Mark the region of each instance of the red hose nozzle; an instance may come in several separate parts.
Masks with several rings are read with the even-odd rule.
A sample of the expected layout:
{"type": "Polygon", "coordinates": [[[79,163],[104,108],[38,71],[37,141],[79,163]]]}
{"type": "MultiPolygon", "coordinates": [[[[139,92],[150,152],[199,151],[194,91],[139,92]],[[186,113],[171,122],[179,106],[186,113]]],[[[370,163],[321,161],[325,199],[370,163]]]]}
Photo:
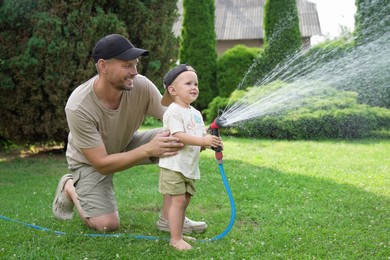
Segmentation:
{"type": "Polygon", "coordinates": [[[218,126],[217,119],[218,119],[217,117],[209,127],[209,129],[219,129],[219,124],[218,126]]]}
{"type": "Polygon", "coordinates": [[[217,129],[221,128],[226,127],[226,118],[225,120],[224,116],[220,116],[222,117],[217,117],[209,127],[209,129],[217,129]]]}
{"type": "MultiPolygon", "coordinates": [[[[219,123],[219,118],[216,118],[213,122],[209,127],[209,128],[211,135],[218,136],[219,138],[219,130],[217,130],[221,127],[219,123]]],[[[212,148],[215,152],[215,157],[218,162],[218,163],[222,163],[223,157],[222,151],[222,147],[218,146],[219,147],[212,147],[212,148]]]]}

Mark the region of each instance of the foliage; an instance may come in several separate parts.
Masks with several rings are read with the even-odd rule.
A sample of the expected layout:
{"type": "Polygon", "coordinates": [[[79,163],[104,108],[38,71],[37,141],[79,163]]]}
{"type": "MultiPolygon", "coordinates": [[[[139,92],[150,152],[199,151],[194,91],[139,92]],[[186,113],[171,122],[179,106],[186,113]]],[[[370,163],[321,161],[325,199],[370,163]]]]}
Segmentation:
{"type": "Polygon", "coordinates": [[[356,39],[352,38],[342,38],[334,40],[330,40],[314,46],[288,66],[288,70],[292,71],[295,65],[301,70],[300,77],[317,70],[328,72],[323,72],[334,87],[339,89],[355,91],[359,93],[358,102],[374,106],[390,108],[390,69],[388,63],[385,59],[379,59],[373,58],[377,55],[378,50],[384,50],[383,53],[387,53],[384,48],[388,48],[388,40],[385,34],[373,42],[364,45],[356,44],[356,39]],[[332,78],[339,80],[332,80],[332,78]]]}
{"type": "Polygon", "coordinates": [[[385,33],[389,33],[390,21],[390,1],[386,0],[382,1],[374,0],[355,0],[357,10],[355,18],[355,35],[357,36],[357,40],[358,44],[363,44],[369,41],[375,40],[376,38],[380,37],[385,33]]]}
{"type": "Polygon", "coordinates": [[[259,55],[245,82],[245,86],[255,85],[257,82],[262,80],[267,74],[293,54],[298,51],[301,46],[301,37],[299,27],[299,20],[296,1],[284,0],[266,0],[264,7],[264,55],[259,55]]]}
{"type": "Polygon", "coordinates": [[[7,140],[0,136],[0,151],[2,152],[6,152],[10,150],[10,148],[14,145],[8,140],[7,140]]]}
{"type": "MultiPolygon", "coordinates": [[[[274,10],[282,11],[284,6],[278,6],[281,2],[269,0],[265,7],[268,29],[274,27],[275,36],[266,31],[266,43],[264,51],[258,56],[240,85],[246,87],[255,86],[259,88],[269,90],[269,86],[264,86],[280,79],[292,82],[308,79],[321,79],[340,90],[355,91],[354,105],[341,111],[337,108],[321,111],[311,111],[306,114],[301,109],[302,114],[293,118],[278,116],[270,116],[242,124],[241,134],[247,134],[255,136],[277,138],[321,138],[325,137],[342,138],[357,138],[372,135],[373,130],[385,127],[388,123],[381,124],[384,121],[388,121],[387,110],[372,107],[381,107],[390,108],[390,68],[384,59],[373,60],[373,58],[379,48],[387,50],[390,37],[389,30],[383,30],[382,25],[388,29],[389,11],[381,12],[389,6],[387,1],[361,1],[365,11],[370,10],[375,17],[374,9],[378,8],[378,16],[383,16],[380,23],[376,17],[375,24],[367,18],[365,26],[370,33],[382,31],[368,41],[371,36],[367,34],[364,42],[346,36],[319,44],[307,50],[301,50],[294,52],[294,48],[279,57],[280,62],[276,64],[270,60],[271,50],[275,52],[275,57],[284,51],[278,47],[288,46],[293,40],[278,39],[278,34],[289,28],[288,19],[278,18],[274,15],[267,16],[274,10]],[[310,128],[319,130],[312,133],[310,128]],[[256,127],[263,127],[260,132],[256,127]],[[271,4],[275,9],[271,10],[271,4]],[[369,44],[359,45],[363,43],[371,43],[369,44]],[[274,49],[271,48],[274,43],[274,49]],[[251,125],[249,130],[245,131],[251,125]]],[[[206,111],[210,119],[217,115],[218,107],[224,107],[231,101],[227,100],[215,100],[206,111]]],[[[333,97],[342,99],[346,92],[333,97]]],[[[246,102],[246,100],[236,100],[231,102],[246,102]]],[[[296,43],[295,50],[299,45],[298,36],[296,43]]],[[[367,11],[363,16],[369,16],[367,11]]],[[[298,35],[291,31],[291,35],[298,35]]],[[[330,102],[329,97],[324,98],[330,102]]]]}
{"type": "Polygon", "coordinates": [[[68,132],[64,110],[67,99],[74,88],[96,73],[94,65],[90,57],[93,48],[96,41],[105,35],[113,33],[119,33],[125,36],[129,36],[133,44],[149,50],[152,55],[141,61],[140,72],[149,76],[152,80],[160,82],[163,74],[174,61],[177,43],[170,29],[176,17],[176,1],[135,0],[131,1],[64,1],[36,1],[26,0],[16,1],[4,0],[0,6],[0,75],[2,79],[0,83],[0,136],[13,142],[23,144],[53,141],[63,142],[67,137],[68,132]]]}
{"type": "MultiPolygon", "coordinates": [[[[355,33],[357,46],[362,45],[367,47],[372,41],[386,49],[390,40],[390,1],[386,0],[385,1],[371,0],[354,0],[357,7],[355,23],[355,33]]],[[[388,65],[384,64],[374,81],[370,80],[364,79],[356,83],[356,87],[360,93],[362,93],[361,101],[374,106],[380,106],[390,108],[390,69],[388,65]]]]}
{"type": "Polygon", "coordinates": [[[259,55],[255,58],[252,64],[248,70],[240,85],[240,88],[243,89],[256,85],[261,85],[268,80],[269,75],[273,72],[269,65],[266,57],[264,53],[264,49],[260,49],[259,55]]]}
{"type": "Polygon", "coordinates": [[[354,46],[354,42],[349,39],[341,38],[333,40],[328,40],[311,47],[301,58],[296,60],[296,63],[301,64],[305,67],[304,73],[308,73],[317,69],[325,65],[330,61],[339,59],[346,55],[349,52],[353,50],[354,46]]]}
{"type": "Polygon", "coordinates": [[[200,110],[207,107],[209,103],[218,93],[216,82],[217,53],[216,50],[216,37],[214,25],[215,17],[215,5],[214,0],[183,0],[183,8],[184,12],[183,17],[179,57],[180,63],[186,63],[193,66],[198,75],[200,94],[197,101],[192,104],[200,110]]]}
{"type": "Polygon", "coordinates": [[[223,97],[215,97],[209,105],[208,108],[203,110],[202,112],[205,116],[207,122],[212,122],[215,118],[219,116],[221,111],[225,110],[228,106],[229,105],[234,103],[238,101],[245,93],[245,92],[246,91],[237,89],[230,94],[229,98],[223,97]]]}
{"type": "Polygon", "coordinates": [[[373,107],[366,105],[357,103],[357,92],[333,91],[327,94],[329,96],[316,96],[305,98],[302,102],[303,105],[294,110],[288,110],[283,113],[275,115],[269,115],[246,122],[238,126],[238,135],[251,136],[259,138],[294,139],[315,139],[338,138],[344,139],[372,137],[375,130],[386,129],[390,129],[390,110],[385,108],[373,107]]]}
{"type": "Polygon", "coordinates": [[[219,116],[219,111],[223,110],[227,105],[229,101],[229,99],[228,98],[220,97],[215,97],[210,103],[207,109],[204,109],[202,112],[206,119],[206,122],[212,122],[215,118],[219,116]]]}
{"type": "Polygon", "coordinates": [[[384,107],[390,109],[390,67],[385,64],[380,68],[375,71],[376,75],[374,79],[370,79],[362,77],[355,81],[355,85],[349,87],[356,91],[360,94],[358,98],[360,102],[374,106],[384,107]]]}
{"type": "Polygon", "coordinates": [[[162,123],[161,124],[161,120],[154,118],[155,117],[146,116],[143,121],[142,126],[147,127],[161,127],[162,123]]]}
{"type": "Polygon", "coordinates": [[[262,49],[257,48],[253,48],[247,47],[243,45],[237,45],[232,48],[224,52],[222,56],[218,58],[218,62],[217,64],[218,68],[217,73],[217,84],[219,93],[219,97],[228,97],[235,89],[240,87],[240,83],[245,77],[245,75],[252,64],[254,60],[259,54],[262,49]]]}
{"type": "Polygon", "coordinates": [[[299,27],[299,20],[296,1],[284,0],[266,0],[264,7],[265,16],[264,17],[264,30],[265,34],[264,37],[265,53],[269,66],[273,67],[280,63],[290,55],[296,51],[301,47],[301,37],[299,27]]]}
{"type": "MultiPolygon", "coordinates": [[[[177,9],[176,0],[165,0],[161,1],[153,0],[120,0],[113,12],[118,15],[119,19],[125,23],[130,38],[134,45],[149,50],[151,54],[146,58],[142,57],[142,69],[140,73],[147,76],[153,82],[162,89],[162,79],[165,74],[176,61],[178,56],[179,42],[174,36],[172,30],[173,25],[178,16],[177,9]]],[[[105,10],[110,10],[113,6],[112,1],[107,1],[107,6],[105,10]]]]}

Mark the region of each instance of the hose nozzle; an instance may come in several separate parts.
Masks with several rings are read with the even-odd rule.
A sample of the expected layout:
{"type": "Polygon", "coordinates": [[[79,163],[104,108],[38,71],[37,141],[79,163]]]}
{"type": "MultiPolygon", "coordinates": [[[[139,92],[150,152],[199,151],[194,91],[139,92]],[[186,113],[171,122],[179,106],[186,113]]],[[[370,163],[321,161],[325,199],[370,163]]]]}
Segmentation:
{"type": "MultiPolygon", "coordinates": [[[[209,132],[210,130],[211,135],[218,136],[219,138],[219,128],[221,128],[223,127],[223,123],[225,122],[223,118],[221,120],[221,117],[217,117],[209,127],[209,132]]],[[[221,164],[223,161],[222,147],[220,146],[216,147],[212,147],[212,148],[215,152],[215,157],[218,163],[221,164]]]]}
{"type": "Polygon", "coordinates": [[[209,127],[209,129],[215,129],[224,128],[226,125],[226,120],[222,115],[221,117],[217,117],[209,127]]]}

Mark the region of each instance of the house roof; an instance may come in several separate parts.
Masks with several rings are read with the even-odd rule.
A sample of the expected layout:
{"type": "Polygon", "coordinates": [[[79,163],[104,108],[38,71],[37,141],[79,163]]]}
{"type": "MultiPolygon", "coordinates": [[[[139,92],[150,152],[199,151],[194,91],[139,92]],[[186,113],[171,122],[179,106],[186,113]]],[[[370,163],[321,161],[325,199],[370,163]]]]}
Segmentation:
{"type": "MultiPolygon", "coordinates": [[[[216,15],[215,22],[215,31],[216,29],[217,40],[232,40],[255,39],[260,39],[264,38],[263,29],[262,30],[264,17],[263,6],[266,0],[215,0],[215,11],[216,15]]],[[[315,4],[311,2],[303,0],[297,0],[297,6],[300,25],[301,37],[309,37],[315,35],[321,35],[321,30],[318,15],[315,4]]],[[[173,27],[173,31],[176,36],[180,35],[183,16],[182,0],[178,0],[178,6],[179,16],[178,20],[173,27]]]]}

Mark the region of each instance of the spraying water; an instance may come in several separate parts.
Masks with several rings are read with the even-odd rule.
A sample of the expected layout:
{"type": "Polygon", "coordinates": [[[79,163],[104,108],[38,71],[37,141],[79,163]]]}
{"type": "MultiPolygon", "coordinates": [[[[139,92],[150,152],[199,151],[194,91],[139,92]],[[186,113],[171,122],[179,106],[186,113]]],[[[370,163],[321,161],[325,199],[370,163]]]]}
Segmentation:
{"type": "MultiPolygon", "coordinates": [[[[299,50],[276,67],[265,77],[258,80],[252,88],[248,89],[242,97],[233,104],[230,100],[227,108],[223,111],[221,116],[224,127],[234,125],[240,122],[267,115],[274,114],[301,106],[305,97],[319,96],[327,96],[327,89],[330,87],[342,90],[356,90],[356,85],[366,84],[369,88],[376,80],[385,78],[390,81],[390,30],[388,30],[380,35],[373,35],[371,39],[364,42],[364,44],[353,46],[354,39],[350,36],[350,41],[345,43],[350,46],[341,56],[339,55],[333,59],[329,59],[332,54],[332,48],[329,48],[329,53],[323,52],[310,52],[303,50],[299,50]],[[271,91],[265,91],[262,86],[271,84],[275,87],[266,88],[271,91]]],[[[254,63],[244,77],[242,83],[255,65],[254,63]]],[[[390,16],[388,13],[385,20],[381,22],[388,23],[390,16]]],[[[387,88],[389,87],[390,83],[387,83],[387,88]]]]}

